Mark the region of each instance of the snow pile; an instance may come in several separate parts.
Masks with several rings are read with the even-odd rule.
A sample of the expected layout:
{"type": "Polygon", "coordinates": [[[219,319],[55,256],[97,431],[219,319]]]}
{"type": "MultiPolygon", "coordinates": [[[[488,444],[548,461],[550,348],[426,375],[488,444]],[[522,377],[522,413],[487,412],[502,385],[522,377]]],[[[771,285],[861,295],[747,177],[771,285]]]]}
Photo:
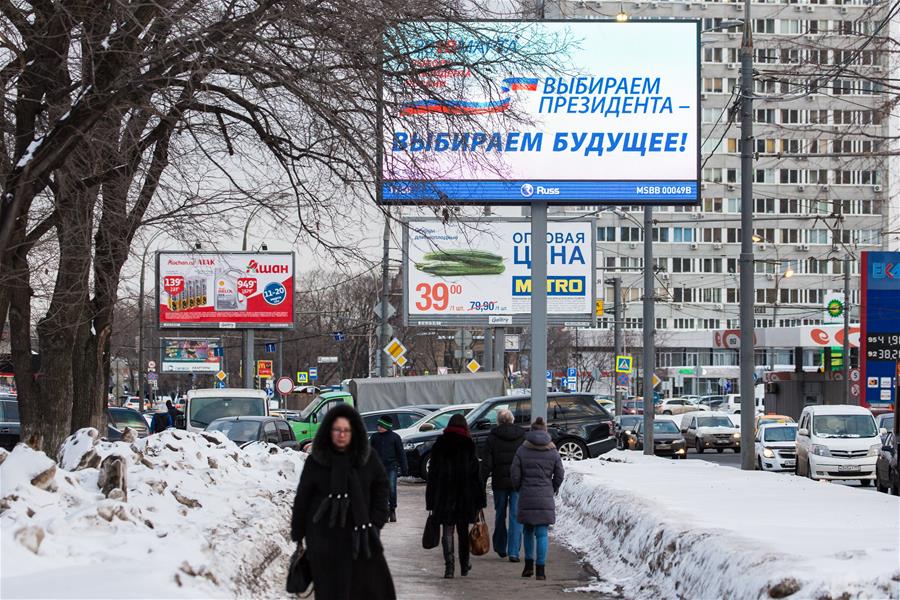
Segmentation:
{"type": "Polygon", "coordinates": [[[616,450],[598,460],[567,464],[566,478],[560,492],[556,537],[577,551],[583,552],[600,575],[628,598],[814,598],[819,599],[900,598],[900,503],[896,497],[859,489],[762,472],[747,472],[702,461],[676,461],[616,450]]]}
{"type": "Polygon", "coordinates": [[[242,450],[217,431],[195,434],[175,429],[132,442],[101,442],[95,429],[82,429],[68,438],[59,453],[59,466],[44,454],[20,443],[11,453],[0,453],[0,540],[2,547],[0,586],[4,598],[152,598],[174,597],[213,598],[266,595],[283,589],[283,572],[293,547],[288,538],[290,513],[305,454],[267,444],[253,444],[242,450]]]}

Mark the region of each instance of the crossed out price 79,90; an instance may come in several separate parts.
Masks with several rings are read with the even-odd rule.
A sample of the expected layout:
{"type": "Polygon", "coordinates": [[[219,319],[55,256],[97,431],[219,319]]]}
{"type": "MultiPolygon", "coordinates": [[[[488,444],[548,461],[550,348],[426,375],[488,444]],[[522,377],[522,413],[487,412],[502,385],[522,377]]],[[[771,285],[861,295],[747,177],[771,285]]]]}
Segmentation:
{"type": "Polygon", "coordinates": [[[469,311],[491,311],[495,310],[497,305],[497,301],[470,301],[469,311]]]}
{"type": "Polygon", "coordinates": [[[416,286],[415,290],[419,295],[419,300],[416,301],[416,308],[421,311],[427,311],[431,310],[442,311],[448,309],[450,294],[460,294],[462,291],[462,284],[430,283],[421,283],[416,286]]]}

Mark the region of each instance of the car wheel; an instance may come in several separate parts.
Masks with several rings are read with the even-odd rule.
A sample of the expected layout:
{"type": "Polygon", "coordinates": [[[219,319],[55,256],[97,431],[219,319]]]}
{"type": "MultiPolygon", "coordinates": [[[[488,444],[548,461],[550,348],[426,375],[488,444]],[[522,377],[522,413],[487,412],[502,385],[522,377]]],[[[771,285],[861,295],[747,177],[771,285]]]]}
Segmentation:
{"type": "Polygon", "coordinates": [[[704,450],[703,446],[699,438],[695,441],[695,448],[697,453],[699,454],[703,454],[704,450]]]}
{"type": "Polygon", "coordinates": [[[877,473],[876,474],[875,484],[876,490],[880,493],[885,493],[889,492],[887,486],[882,486],[881,483],[880,479],[877,473]]]}
{"type": "Polygon", "coordinates": [[[567,461],[576,461],[585,460],[588,456],[587,448],[580,441],[573,439],[567,439],[559,444],[558,451],[562,460],[567,461]]]}
{"type": "Polygon", "coordinates": [[[312,444],[311,440],[304,442],[301,446],[301,451],[308,453],[310,452],[312,444]]]}
{"type": "Polygon", "coordinates": [[[430,454],[422,459],[421,468],[421,478],[427,481],[428,477],[428,473],[430,469],[431,456],[430,454]]]}
{"type": "Polygon", "coordinates": [[[662,414],[667,415],[672,415],[672,411],[668,410],[666,410],[662,412],[664,413],[662,414]]]}
{"type": "Polygon", "coordinates": [[[817,481],[817,479],[813,476],[809,459],[807,459],[806,464],[806,475],[808,479],[815,481],[817,481]]]}
{"type": "Polygon", "coordinates": [[[725,448],[717,448],[717,453],[724,453],[725,448]]]}
{"type": "Polygon", "coordinates": [[[871,480],[867,479],[862,479],[864,480],[860,480],[860,483],[861,487],[869,487],[871,484],[871,480]]]}

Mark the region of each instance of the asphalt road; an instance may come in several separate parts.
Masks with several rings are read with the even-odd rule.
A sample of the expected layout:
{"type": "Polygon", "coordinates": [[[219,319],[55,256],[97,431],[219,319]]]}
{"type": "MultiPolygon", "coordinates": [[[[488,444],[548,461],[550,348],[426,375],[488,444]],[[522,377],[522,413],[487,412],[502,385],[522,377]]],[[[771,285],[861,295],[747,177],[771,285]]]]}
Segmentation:
{"type": "MultiPolygon", "coordinates": [[[[393,576],[398,598],[405,600],[429,600],[439,598],[528,598],[577,600],[583,598],[609,600],[618,597],[589,592],[575,592],[570,590],[588,586],[598,580],[577,556],[556,542],[551,531],[551,543],[548,558],[547,581],[521,578],[523,563],[511,563],[506,559],[501,559],[492,549],[486,556],[472,557],[473,569],[467,577],[460,577],[457,557],[456,578],[447,580],[443,579],[444,564],[441,549],[424,550],[421,546],[421,536],[427,514],[424,507],[424,482],[401,481],[398,486],[398,523],[387,523],[381,534],[387,558],[393,576]]],[[[492,500],[489,496],[485,517],[493,533],[492,500]]]]}

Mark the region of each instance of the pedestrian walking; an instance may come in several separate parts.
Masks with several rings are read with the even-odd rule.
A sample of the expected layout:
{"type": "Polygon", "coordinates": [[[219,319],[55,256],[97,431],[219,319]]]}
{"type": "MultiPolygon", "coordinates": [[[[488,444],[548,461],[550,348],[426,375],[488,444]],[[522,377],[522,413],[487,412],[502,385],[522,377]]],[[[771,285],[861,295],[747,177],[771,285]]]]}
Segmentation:
{"type": "Polygon", "coordinates": [[[379,457],[386,472],[390,489],[389,504],[389,522],[396,522],[397,496],[397,480],[399,475],[406,475],[408,471],[407,461],[400,436],[392,430],[393,424],[389,417],[383,416],[377,420],[377,430],[370,438],[371,447],[379,457]]]}
{"type": "Polygon", "coordinates": [[[510,471],[513,486],[519,493],[517,517],[523,526],[525,557],[525,565],[522,576],[530,577],[536,573],[537,580],[547,579],[545,569],[549,541],[548,537],[549,526],[555,523],[555,496],[564,479],[564,470],[560,456],[547,431],[543,418],[539,417],[533,423],[522,444],[516,452],[510,471]]]}
{"type": "Polygon", "coordinates": [[[455,569],[454,532],[458,538],[460,573],[465,577],[471,570],[468,535],[469,525],[475,523],[479,512],[486,506],[485,492],[474,442],[471,438],[465,417],[456,413],[450,420],[440,436],[436,440],[431,451],[426,490],[426,507],[442,527],[442,547],[445,564],[444,578],[453,578],[455,569]]]}
{"type": "Polygon", "coordinates": [[[180,415],[182,417],[184,413],[174,406],[171,400],[166,400],[166,410],[170,418],[171,427],[176,427],[178,424],[180,415]]]}
{"type": "Polygon", "coordinates": [[[357,411],[349,405],[340,404],[325,414],[315,438],[312,452],[305,463],[294,503],[291,526],[291,538],[297,542],[305,541],[316,598],[321,600],[392,599],[396,597],[390,572],[384,556],[379,532],[387,520],[389,488],[385,472],[378,457],[371,451],[365,426],[357,411]]]}
{"type": "Polygon", "coordinates": [[[482,458],[482,464],[485,478],[490,477],[495,509],[495,524],[492,539],[495,551],[501,558],[508,557],[510,562],[519,562],[522,533],[522,527],[517,518],[519,494],[514,488],[510,474],[511,466],[517,450],[525,438],[525,430],[514,423],[513,413],[508,410],[501,410],[497,416],[498,425],[492,429],[488,437],[482,458]]]}

